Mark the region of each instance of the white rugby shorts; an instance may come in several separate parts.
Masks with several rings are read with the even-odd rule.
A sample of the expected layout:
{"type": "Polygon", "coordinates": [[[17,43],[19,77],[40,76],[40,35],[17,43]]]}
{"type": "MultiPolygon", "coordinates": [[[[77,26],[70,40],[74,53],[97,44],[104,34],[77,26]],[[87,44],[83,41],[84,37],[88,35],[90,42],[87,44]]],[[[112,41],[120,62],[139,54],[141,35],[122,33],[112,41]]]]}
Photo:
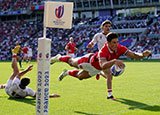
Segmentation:
{"type": "Polygon", "coordinates": [[[101,70],[96,69],[95,67],[90,64],[90,60],[93,54],[94,53],[91,53],[87,54],[82,57],[78,59],[78,66],[79,68],[84,70],[88,72],[90,76],[94,76],[100,72],[101,70]]]}
{"type": "Polygon", "coordinates": [[[69,53],[66,55],[73,57],[74,59],[75,55],[74,53],[73,53],[69,53]]]}

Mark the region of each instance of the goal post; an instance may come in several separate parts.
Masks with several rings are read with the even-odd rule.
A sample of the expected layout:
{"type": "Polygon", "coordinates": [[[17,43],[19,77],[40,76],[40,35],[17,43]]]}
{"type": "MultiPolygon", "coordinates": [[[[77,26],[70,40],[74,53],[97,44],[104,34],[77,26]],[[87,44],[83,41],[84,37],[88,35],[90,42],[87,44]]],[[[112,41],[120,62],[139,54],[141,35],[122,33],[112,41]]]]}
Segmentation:
{"type": "Polygon", "coordinates": [[[45,2],[44,17],[44,24],[43,33],[43,37],[38,39],[38,45],[37,62],[38,60],[37,69],[37,82],[36,101],[36,115],[48,115],[49,113],[49,91],[50,67],[51,47],[51,40],[48,38],[46,38],[46,33],[47,27],[52,28],[60,28],[71,29],[72,27],[72,20],[73,6],[73,2],[55,2],[47,1],[45,2]]]}
{"type": "Polygon", "coordinates": [[[37,84],[36,101],[36,115],[48,115],[49,101],[49,82],[50,66],[50,54],[51,50],[50,52],[51,46],[51,40],[47,38],[39,38],[38,41],[38,52],[37,56],[38,58],[37,79],[37,84]]]}

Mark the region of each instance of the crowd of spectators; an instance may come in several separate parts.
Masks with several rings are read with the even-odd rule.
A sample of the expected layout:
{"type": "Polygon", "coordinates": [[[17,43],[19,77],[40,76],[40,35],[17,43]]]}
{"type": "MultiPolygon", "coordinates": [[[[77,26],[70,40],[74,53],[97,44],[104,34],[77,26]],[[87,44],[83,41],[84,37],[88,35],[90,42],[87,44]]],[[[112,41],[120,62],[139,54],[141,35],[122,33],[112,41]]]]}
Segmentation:
{"type": "Polygon", "coordinates": [[[129,22],[127,23],[117,23],[119,24],[114,23],[112,24],[112,28],[115,29],[122,29],[135,28],[146,28],[147,27],[147,23],[145,22],[129,22]]]}
{"type": "Polygon", "coordinates": [[[146,20],[148,18],[148,14],[144,13],[145,14],[140,13],[140,14],[133,15],[129,15],[124,17],[120,17],[119,15],[118,20],[119,21],[125,20],[123,21],[132,20],[146,20]]]}
{"type": "Polygon", "coordinates": [[[160,33],[160,21],[155,22],[152,26],[147,27],[146,35],[148,36],[149,35],[156,35],[154,34],[159,35],[160,33]]]}
{"type": "Polygon", "coordinates": [[[0,25],[0,41],[1,39],[0,46],[0,55],[2,60],[2,58],[6,59],[10,59],[11,57],[11,49],[13,49],[15,45],[15,42],[18,41],[21,45],[23,47],[26,41],[27,42],[30,44],[34,51],[36,51],[35,46],[37,46],[37,40],[33,39],[36,34],[37,37],[37,32],[38,32],[40,28],[38,28],[38,26],[41,27],[38,24],[38,22],[30,22],[21,21],[17,22],[2,22],[0,25]],[[32,44],[29,43],[32,42],[32,44]]]}
{"type": "MultiPolygon", "coordinates": [[[[11,54],[12,56],[11,49],[13,49],[15,45],[16,40],[17,41],[18,41],[22,47],[26,44],[30,45],[32,47],[33,53],[33,58],[36,59],[37,54],[38,42],[38,38],[41,38],[43,35],[43,27],[42,22],[34,21],[30,21],[28,22],[24,21],[20,21],[18,22],[2,22],[0,25],[0,58],[5,60],[7,59],[11,59],[11,54]]],[[[90,28],[86,27],[83,23],[83,25],[79,25],[70,29],[59,29],[47,28],[47,38],[49,38],[52,40],[51,45],[51,52],[52,56],[57,55],[55,54],[59,53],[63,55],[67,53],[66,52],[64,49],[65,46],[69,40],[69,37],[73,37],[77,47],[81,47],[85,41],[92,39],[93,35],[99,31],[101,31],[100,30],[99,26],[90,26],[90,28]]],[[[80,49],[77,53],[78,57],[80,55],[82,55],[86,52],[85,51],[80,49]]]]}
{"type": "Polygon", "coordinates": [[[145,50],[149,50],[152,51],[152,54],[160,54],[160,38],[142,38],[144,39],[136,43],[136,45],[131,49],[136,52],[141,53],[145,50]]]}
{"type": "MultiPolygon", "coordinates": [[[[94,52],[98,51],[96,45],[95,47],[91,49],[87,49],[86,47],[87,45],[92,39],[95,34],[101,31],[100,26],[101,22],[105,20],[106,17],[98,17],[94,19],[94,20],[90,18],[82,19],[73,19],[74,26],[70,29],[59,29],[47,28],[47,38],[49,38],[52,40],[51,45],[51,55],[53,56],[59,53],[63,55],[67,53],[64,49],[65,46],[68,42],[70,37],[73,37],[75,43],[79,50],[76,52],[77,56],[81,56],[89,52],[94,52]],[[93,23],[88,23],[91,21],[93,23]]],[[[41,38],[43,35],[43,25],[42,21],[25,21],[21,20],[17,22],[2,22],[0,25],[0,59],[3,60],[11,59],[11,49],[13,49],[15,45],[15,42],[18,41],[22,47],[26,44],[30,45],[32,47],[33,53],[33,59],[36,59],[37,54],[38,42],[38,38],[41,38]]],[[[134,45],[134,41],[138,40],[137,44],[136,44],[135,48],[132,49],[137,52],[137,47],[142,47],[141,50],[149,49],[155,53],[155,54],[160,53],[160,39],[152,39],[146,37],[142,38],[146,40],[139,41],[139,35],[138,33],[134,34],[132,33],[128,33],[130,34],[120,34],[119,41],[120,39],[120,44],[127,46],[129,48],[134,45]]],[[[152,33],[150,32],[152,30],[160,31],[159,30],[159,22],[157,22],[151,26],[152,29],[148,30],[146,34],[152,33]]],[[[152,32],[153,34],[156,31],[152,32]]],[[[114,26],[114,21],[113,24],[114,26]]]]}
{"type": "Polygon", "coordinates": [[[112,20],[114,18],[111,16],[97,16],[99,17],[91,18],[73,18],[73,24],[76,25],[84,25],[82,24],[89,25],[101,25],[102,22],[108,19],[108,20],[112,20]]]}
{"type": "Polygon", "coordinates": [[[0,11],[14,11],[21,10],[25,10],[29,7],[33,5],[37,5],[41,4],[42,0],[0,0],[0,11]]]}

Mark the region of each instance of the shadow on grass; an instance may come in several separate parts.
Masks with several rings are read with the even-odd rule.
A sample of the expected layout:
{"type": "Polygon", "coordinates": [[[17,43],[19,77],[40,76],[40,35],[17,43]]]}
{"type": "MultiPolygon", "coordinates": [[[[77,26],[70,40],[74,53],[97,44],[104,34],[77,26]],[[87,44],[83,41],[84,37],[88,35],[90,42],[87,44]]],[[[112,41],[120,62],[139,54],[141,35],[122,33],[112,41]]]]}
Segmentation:
{"type": "Polygon", "coordinates": [[[28,104],[30,104],[34,106],[36,105],[36,100],[33,98],[15,98],[9,97],[8,100],[17,101],[22,102],[28,104]]]}
{"type": "MultiPolygon", "coordinates": [[[[139,109],[151,111],[155,111],[159,112],[160,110],[160,106],[154,105],[154,104],[152,105],[148,105],[144,103],[139,102],[127,99],[119,98],[115,100],[115,101],[128,105],[132,106],[128,108],[130,109],[129,110],[139,109]]],[[[160,103],[156,103],[159,104],[160,104],[160,103]]]]}
{"type": "Polygon", "coordinates": [[[73,111],[76,113],[86,115],[98,115],[100,114],[95,114],[89,113],[78,111],[73,111]]]}

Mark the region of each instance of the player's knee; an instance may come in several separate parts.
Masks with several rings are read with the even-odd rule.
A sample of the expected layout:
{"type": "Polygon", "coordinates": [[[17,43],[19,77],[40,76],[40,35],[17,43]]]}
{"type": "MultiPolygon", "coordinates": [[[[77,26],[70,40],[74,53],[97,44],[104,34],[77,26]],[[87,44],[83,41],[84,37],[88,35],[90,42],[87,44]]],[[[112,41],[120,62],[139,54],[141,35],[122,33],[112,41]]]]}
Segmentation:
{"type": "Polygon", "coordinates": [[[78,68],[77,61],[73,59],[71,59],[68,64],[73,67],[78,68]]]}
{"type": "Polygon", "coordinates": [[[68,61],[68,64],[71,66],[73,66],[73,61],[71,57],[68,61]]]}

